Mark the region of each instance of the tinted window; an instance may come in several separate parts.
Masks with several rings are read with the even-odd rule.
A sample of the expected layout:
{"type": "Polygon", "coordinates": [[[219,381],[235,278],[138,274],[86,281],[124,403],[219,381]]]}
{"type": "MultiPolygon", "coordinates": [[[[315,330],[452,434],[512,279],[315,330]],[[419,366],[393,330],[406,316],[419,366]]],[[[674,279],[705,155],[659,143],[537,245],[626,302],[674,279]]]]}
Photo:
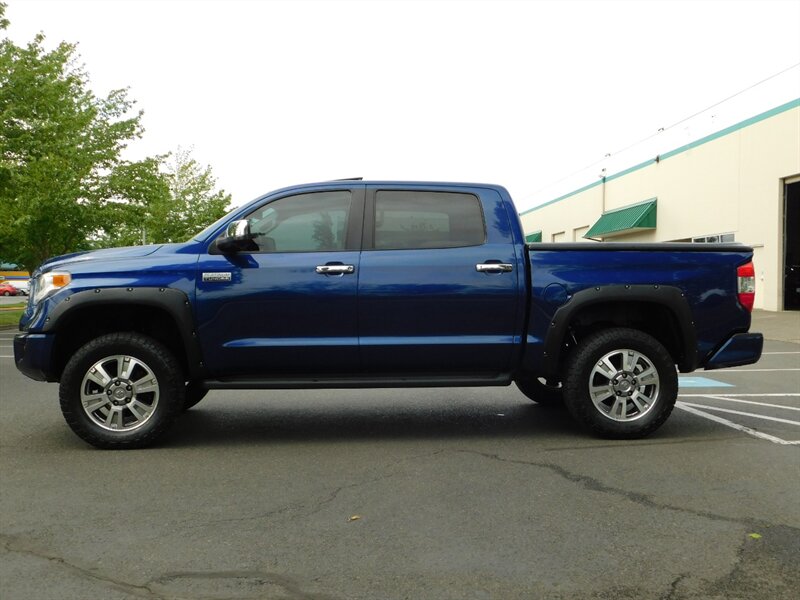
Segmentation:
{"type": "Polygon", "coordinates": [[[249,215],[251,232],[255,234],[255,241],[261,252],[310,252],[343,250],[345,246],[345,239],[351,203],[351,194],[348,190],[305,194],[288,197],[269,203],[249,215]]]}
{"type": "Polygon", "coordinates": [[[420,191],[380,191],[376,194],[375,217],[375,249],[386,249],[448,248],[479,245],[485,242],[485,229],[482,211],[478,198],[469,194],[420,191]]]}

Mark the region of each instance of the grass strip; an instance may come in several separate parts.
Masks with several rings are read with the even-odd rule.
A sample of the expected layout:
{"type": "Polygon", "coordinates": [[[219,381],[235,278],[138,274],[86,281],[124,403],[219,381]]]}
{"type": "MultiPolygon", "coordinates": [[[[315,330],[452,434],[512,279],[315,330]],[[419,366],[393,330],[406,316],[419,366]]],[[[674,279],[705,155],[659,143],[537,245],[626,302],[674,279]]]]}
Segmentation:
{"type": "Polygon", "coordinates": [[[24,304],[12,305],[0,307],[0,327],[15,326],[17,325],[24,310],[24,304]]]}

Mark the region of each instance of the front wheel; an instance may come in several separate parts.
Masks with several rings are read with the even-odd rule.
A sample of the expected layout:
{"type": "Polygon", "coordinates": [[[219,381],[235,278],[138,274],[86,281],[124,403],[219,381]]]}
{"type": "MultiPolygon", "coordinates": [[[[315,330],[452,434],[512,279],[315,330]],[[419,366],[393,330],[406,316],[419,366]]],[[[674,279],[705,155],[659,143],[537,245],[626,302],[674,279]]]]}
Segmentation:
{"type": "Polygon", "coordinates": [[[676,401],[678,388],[677,373],[673,359],[661,343],[653,337],[638,330],[623,328],[614,328],[592,334],[582,341],[567,361],[564,382],[564,398],[566,406],[576,420],[601,436],[619,439],[628,439],[645,437],[660,427],[670,415],[676,401]]]}
{"type": "Polygon", "coordinates": [[[184,384],[182,371],[173,354],[159,342],[142,334],[126,332],[103,335],[89,342],[78,350],[68,362],[62,375],[59,391],[61,410],[67,423],[77,435],[87,442],[99,448],[120,449],[144,447],[151,444],[163,434],[184,406],[184,384]]]}

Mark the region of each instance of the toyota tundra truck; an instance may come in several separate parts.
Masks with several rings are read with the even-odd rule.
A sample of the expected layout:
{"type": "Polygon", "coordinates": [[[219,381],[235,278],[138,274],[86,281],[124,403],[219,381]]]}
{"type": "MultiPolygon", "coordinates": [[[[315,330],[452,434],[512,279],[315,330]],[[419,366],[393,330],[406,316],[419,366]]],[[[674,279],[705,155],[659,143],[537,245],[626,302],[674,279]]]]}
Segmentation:
{"type": "Polygon", "coordinates": [[[81,252],[47,260],[33,273],[28,304],[13,343],[17,369],[34,380],[59,383],[60,406],[68,426],[87,443],[103,448],[142,448],[160,439],[174,420],[214,389],[284,390],[289,389],[515,385],[534,402],[563,405],[582,426],[604,438],[639,438],[652,433],[668,419],[678,395],[678,373],[750,364],[760,359],[763,335],[749,332],[755,287],[751,248],[738,244],[641,243],[527,243],[512,199],[502,186],[464,183],[372,182],[345,180],[290,187],[269,193],[233,211],[186,242],[81,252]]]}

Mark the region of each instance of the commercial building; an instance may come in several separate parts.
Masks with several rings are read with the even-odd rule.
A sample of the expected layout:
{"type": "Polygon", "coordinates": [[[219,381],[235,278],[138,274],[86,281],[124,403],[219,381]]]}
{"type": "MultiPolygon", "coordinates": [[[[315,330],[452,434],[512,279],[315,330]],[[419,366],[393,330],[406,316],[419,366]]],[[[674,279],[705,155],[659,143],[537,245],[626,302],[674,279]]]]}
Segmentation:
{"type": "Polygon", "coordinates": [[[594,241],[660,242],[740,242],[753,247],[757,284],[756,307],[768,310],[800,310],[800,98],[612,174],[602,173],[596,181],[522,213],[521,218],[529,241],[559,242],[594,241]]]}

